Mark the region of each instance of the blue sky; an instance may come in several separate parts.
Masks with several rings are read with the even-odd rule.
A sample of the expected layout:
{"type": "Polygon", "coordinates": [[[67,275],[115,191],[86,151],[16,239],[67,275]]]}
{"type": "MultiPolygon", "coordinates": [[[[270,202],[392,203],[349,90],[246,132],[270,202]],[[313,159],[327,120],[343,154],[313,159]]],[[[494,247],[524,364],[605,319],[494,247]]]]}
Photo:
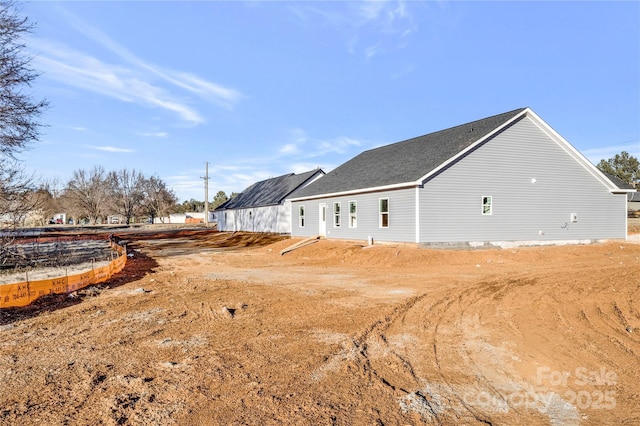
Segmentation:
{"type": "Polygon", "coordinates": [[[52,105],[40,119],[46,126],[42,139],[21,156],[27,169],[41,177],[66,183],[74,170],[101,165],[108,170],[127,168],[162,177],[182,200],[193,198],[204,200],[204,162],[210,162],[209,199],[218,191],[239,192],[257,180],[321,167],[327,172],[364,150],[528,106],[594,163],[624,150],[640,158],[640,2],[374,1],[67,1],[36,1],[21,4],[23,14],[37,25],[27,44],[34,66],[42,74],[32,87],[35,98],[46,97],[52,105]]]}

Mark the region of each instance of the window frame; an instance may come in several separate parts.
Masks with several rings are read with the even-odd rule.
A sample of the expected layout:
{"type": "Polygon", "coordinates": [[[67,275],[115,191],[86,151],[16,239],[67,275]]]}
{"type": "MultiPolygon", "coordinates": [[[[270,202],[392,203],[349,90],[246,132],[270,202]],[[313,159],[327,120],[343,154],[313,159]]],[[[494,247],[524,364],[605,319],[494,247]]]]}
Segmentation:
{"type": "Polygon", "coordinates": [[[299,228],[304,228],[305,226],[305,209],[306,211],[305,205],[301,205],[299,206],[298,207],[298,224],[299,228]]]}
{"type": "Polygon", "coordinates": [[[341,226],[341,202],[337,201],[339,202],[333,202],[333,227],[336,228],[340,228],[341,226]]]}
{"type": "Polygon", "coordinates": [[[382,197],[378,199],[379,213],[379,228],[389,228],[390,226],[390,202],[389,197],[382,197]],[[382,211],[382,204],[383,200],[386,200],[386,211],[382,211]],[[384,218],[386,214],[386,226],[383,224],[385,223],[384,218]]]}
{"type": "Polygon", "coordinates": [[[349,208],[348,206],[349,218],[349,228],[353,228],[353,229],[357,228],[357,200],[353,200],[348,202],[349,208]],[[351,207],[351,206],[353,205],[354,209],[353,213],[351,207]]]}
{"type": "Polygon", "coordinates": [[[493,203],[492,196],[490,195],[483,195],[481,198],[481,212],[483,216],[491,216],[493,213],[493,203]]]}

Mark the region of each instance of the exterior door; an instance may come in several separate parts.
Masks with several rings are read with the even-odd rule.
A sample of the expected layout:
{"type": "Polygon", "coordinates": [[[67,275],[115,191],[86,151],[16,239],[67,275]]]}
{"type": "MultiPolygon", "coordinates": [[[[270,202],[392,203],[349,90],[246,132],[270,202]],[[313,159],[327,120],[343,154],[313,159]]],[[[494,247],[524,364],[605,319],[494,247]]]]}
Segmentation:
{"type": "Polygon", "coordinates": [[[327,208],[326,204],[320,204],[319,207],[319,236],[324,237],[326,237],[326,218],[327,208]]]}

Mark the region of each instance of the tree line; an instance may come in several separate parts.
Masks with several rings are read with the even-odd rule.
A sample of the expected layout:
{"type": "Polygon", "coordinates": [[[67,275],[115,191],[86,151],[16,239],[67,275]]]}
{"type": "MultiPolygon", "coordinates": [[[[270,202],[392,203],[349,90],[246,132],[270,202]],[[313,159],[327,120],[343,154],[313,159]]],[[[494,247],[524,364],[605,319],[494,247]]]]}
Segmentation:
{"type": "Polygon", "coordinates": [[[177,200],[175,195],[157,175],[148,177],[134,169],[130,170],[125,168],[120,170],[107,172],[102,166],[96,166],[90,170],[81,169],[74,171],[72,177],[60,190],[55,183],[48,183],[41,186],[35,193],[43,218],[47,219],[58,213],[63,212],[73,219],[75,223],[88,223],[93,224],[106,222],[107,216],[117,216],[123,219],[127,224],[137,221],[142,217],[152,219],[168,215],[171,211],[177,200]]]}
{"type": "MultiPolygon", "coordinates": [[[[197,200],[192,198],[184,201],[180,204],[177,204],[172,212],[175,213],[204,212],[205,208],[205,202],[197,200]]],[[[209,209],[213,210],[227,201],[237,196],[239,194],[233,191],[229,196],[223,191],[218,191],[209,204],[209,209]]]]}
{"type": "MultiPolygon", "coordinates": [[[[176,195],[161,178],[155,175],[148,177],[134,169],[123,169],[107,172],[101,165],[89,170],[81,169],[74,171],[70,180],[60,190],[57,182],[41,185],[34,194],[42,219],[47,220],[57,213],[63,213],[72,218],[74,223],[86,223],[90,224],[105,223],[109,216],[116,216],[127,224],[148,220],[152,224],[157,217],[162,223],[171,213],[204,212],[205,202],[192,199],[178,204],[176,195]]],[[[224,191],[219,191],[208,207],[211,211],[228,199],[224,191]]]]}

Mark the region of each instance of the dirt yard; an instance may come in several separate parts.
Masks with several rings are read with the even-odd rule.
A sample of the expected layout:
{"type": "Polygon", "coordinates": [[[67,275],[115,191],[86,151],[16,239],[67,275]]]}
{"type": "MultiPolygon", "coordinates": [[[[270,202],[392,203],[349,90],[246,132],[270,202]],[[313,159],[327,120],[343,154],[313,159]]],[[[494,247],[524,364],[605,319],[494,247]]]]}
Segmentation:
{"type": "Polygon", "coordinates": [[[38,302],[32,307],[0,311],[0,423],[28,425],[159,424],[198,425],[261,424],[418,425],[636,425],[640,423],[640,245],[620,242],[592,245],[467,251],[426,249],[400,245],[365,246],[361,243],[321,241],[281,256],[279,251],[299,240],[254,235],[201,232],[175,232],[169,235],[123,234],[134,254],[124,272],[105,285],[38,302]]]}

